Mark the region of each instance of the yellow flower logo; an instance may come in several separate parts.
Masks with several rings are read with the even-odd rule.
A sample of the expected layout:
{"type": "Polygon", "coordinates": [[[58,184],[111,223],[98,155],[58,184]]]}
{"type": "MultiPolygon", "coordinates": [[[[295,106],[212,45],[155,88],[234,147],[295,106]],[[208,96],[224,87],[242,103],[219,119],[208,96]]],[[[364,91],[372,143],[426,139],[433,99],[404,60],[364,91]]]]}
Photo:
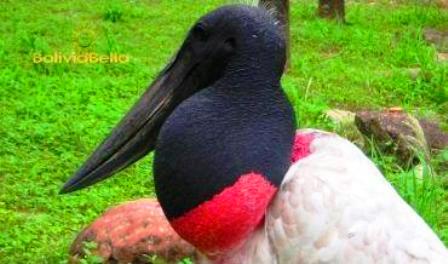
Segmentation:
{"type": "Polygon", "coordinates": [[[74,31],[73,38],[76,48],[83,48],[83,49],[87,48],[92,47],[98,35],[96,31],[93,27],[89,26],[82,26],[84,27],[80,27],[74,31]]]}

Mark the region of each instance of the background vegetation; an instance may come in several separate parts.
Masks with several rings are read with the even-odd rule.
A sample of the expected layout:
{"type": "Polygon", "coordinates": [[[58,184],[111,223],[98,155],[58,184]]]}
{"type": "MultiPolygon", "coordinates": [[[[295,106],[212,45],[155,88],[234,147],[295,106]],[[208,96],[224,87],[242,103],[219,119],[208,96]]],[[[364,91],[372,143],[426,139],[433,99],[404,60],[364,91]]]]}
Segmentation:
{"type": "MultiPolygon", "coordinates": [[[[229,1],[141,1],[137,0],[123,1],[14,1],[3,0],[0,4],[0,246],[0,263],[65,263],[69,245],[79,231],[108,207],[127,200],[154,195],[151,173],[152,155],[113,178],[92,188],[68,195],[58,195],[58,190],[135,101],[179,46],[189,28],[201,15],[229,1]],[[131,61],[121,64],[33,64],[33,54],[51,54],[55,52],[69,54],[73,52],[119,53],[128,55],[131,61]]],[[[348,25],[342,25],[316,18],[317,0],[292,1],[291,13],[292,55],[291,67],[282,84],[293,102],[300,127],[334,128],[323,114],[327,109],[338,107],[352,110],[402,106],[409,111],[441,120],[443,127],[448,126],[448,66],[435,60],[435,48],[423,42],[422,31],[425,26],[448,30],[448,12],[430,4],[421,4],[417,1],[349,1],[346,8],[348,25]],[[408,69],[418,67],[424,73],[415,78],[409,76],[408,69]]],[[[398,167],[393,157],[385,156],[371,148],[370,155],[405,198],[419,211],[443,239],[448,244],[447,187],[439,180],[419,180],[413,170],[407,171],[398,167]]],[[[424,175],[438,174],[436,179],[448,178],[447,171],[438,166],[444,159],[448,160],[445,152],[425,167],[424,175]]]]}

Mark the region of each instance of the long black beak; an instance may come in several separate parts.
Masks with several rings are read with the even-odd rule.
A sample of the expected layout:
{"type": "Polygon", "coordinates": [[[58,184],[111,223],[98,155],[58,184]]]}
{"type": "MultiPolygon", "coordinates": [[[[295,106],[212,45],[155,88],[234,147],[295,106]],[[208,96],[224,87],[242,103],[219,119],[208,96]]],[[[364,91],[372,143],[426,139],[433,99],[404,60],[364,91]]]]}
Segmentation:
{"type": "Polygon", "coordinates": [[[171,63],[169,63],[130,111],[119,123],[110,134],[76,173],[75,175],[66,182],[59,193],[65,193],[72,192],[87,187],[107,178],[120,170],[125,168],[141,158],[154,149],[157,137],[160,129],[163,123],[169,115],[179,103],[201,88],[201,82],[196,75],[195,70],[200,63],[195,57],[192,50],[185,47],[185,44],[171,63]]]}

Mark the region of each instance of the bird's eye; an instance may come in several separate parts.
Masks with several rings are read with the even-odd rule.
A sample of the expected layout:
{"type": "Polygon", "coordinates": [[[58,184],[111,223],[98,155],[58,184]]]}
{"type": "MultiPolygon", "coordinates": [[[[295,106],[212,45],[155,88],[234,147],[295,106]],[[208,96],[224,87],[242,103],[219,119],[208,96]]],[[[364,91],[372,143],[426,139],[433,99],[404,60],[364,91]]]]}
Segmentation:
{"type": "Polygon", "coordinates": [[[229,52],[233,51],[236,47],[236,42],[235,38],[232,37],[227,39],[224,42],[224,46],[225,50],[229,51],[229,52]]]}
{"type": "Polygon", "coordinates": [[[193,35],[197,37],[200,41],[207,41],[207,40],[209,36],[209,32],[208,32],[203,24],[197,24],[193,29],[193,35]]]}

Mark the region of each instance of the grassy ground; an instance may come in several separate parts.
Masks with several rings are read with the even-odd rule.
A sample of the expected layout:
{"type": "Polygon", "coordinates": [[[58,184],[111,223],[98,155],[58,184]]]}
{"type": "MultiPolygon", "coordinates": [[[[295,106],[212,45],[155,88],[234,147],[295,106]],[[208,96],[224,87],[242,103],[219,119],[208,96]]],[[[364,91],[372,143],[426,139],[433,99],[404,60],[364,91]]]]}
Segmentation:
{"type": "MultiPolygon", "coordinates": [[[[68,1],[6,1],[0,2],[0,220],[0,263],[64,263],[67,257],[67,249],[79,230],[111,205],[134,198],[154,195],[151,173],[151,156],[126,170],[119,176],[81,192],[63,196],[57,195],[62,183],[71,175],[138,97],[180,44],[187,30],[198,17],[225,1],[202,1],[192,5],[190,1],[68,1]],[[102,54],[117,53],[128,55],[131,61],[121,64],[33,64],[33,54],[89,52],[102,54]]],[[[315,18],[316,0],[292,1],[292,67],[282,82],[294,105],[300,125],[331,129],[331,124],[322,116],[325,110],[335,107],[351,109],[380,108],[387,106],[399,105],[410,111],[433,117],[438,117],[446,129],[448,122],[448,66],[436,63],[434,48],[425,44],[421,37],[422,27],[448,28],[448,12],[414,3],[391,4],[386,1],[368,2],[349,2],[347,9],[348,25],[340,25],[315,18]],[[409,77],[406,69],[420,67],[425,74],[415,80],[409,77]]],[[[377,153],[372,148],[371,155],[405,198],[410,201],[448,244],[447,190],[439,182],[417,180],[412,171],[404,171],[397,167],[394,159],[377,153]]],[[[447,177],[447,173],[439,170],[438,175],[447,177]]]]}

